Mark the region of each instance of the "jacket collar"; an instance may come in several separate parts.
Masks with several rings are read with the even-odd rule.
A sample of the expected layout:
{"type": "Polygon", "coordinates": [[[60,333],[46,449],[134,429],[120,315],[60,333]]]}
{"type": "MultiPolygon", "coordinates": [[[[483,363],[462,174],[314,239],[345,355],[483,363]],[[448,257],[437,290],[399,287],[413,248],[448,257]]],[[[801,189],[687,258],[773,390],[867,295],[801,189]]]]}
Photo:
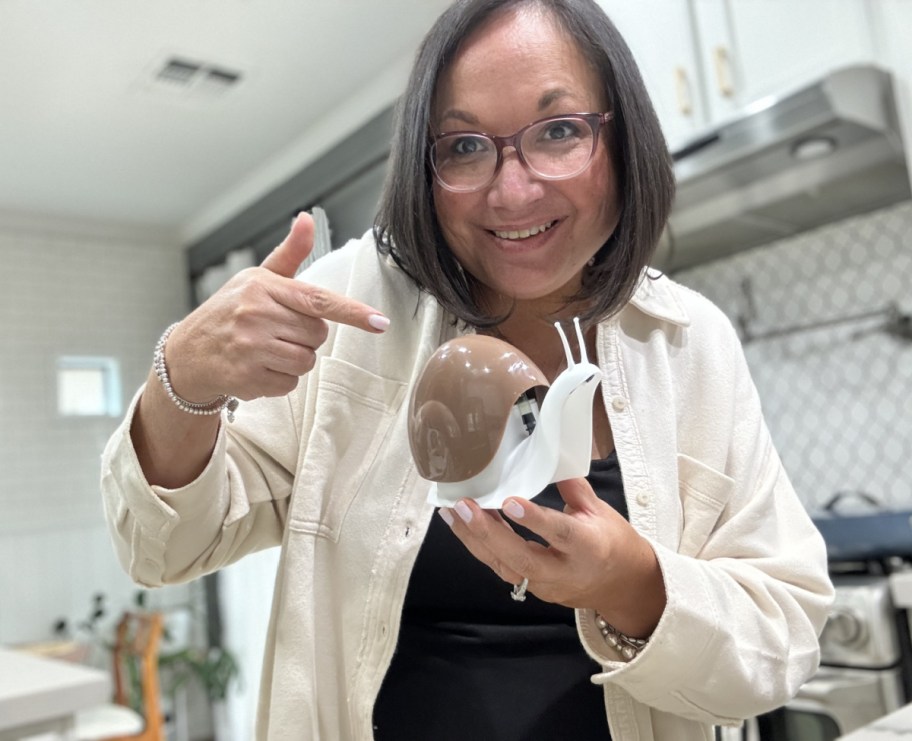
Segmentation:
{"type": "Polygon", "coordinates": [[[689,326],[690,320],[688,313],[673,289],[673,285],[669,278],[663,273],[658,273],[653,269],[647,268],[643,273],[639,284],[630,303],[641,312],[660,320],[665,321],[684,327],[689,326]]]}

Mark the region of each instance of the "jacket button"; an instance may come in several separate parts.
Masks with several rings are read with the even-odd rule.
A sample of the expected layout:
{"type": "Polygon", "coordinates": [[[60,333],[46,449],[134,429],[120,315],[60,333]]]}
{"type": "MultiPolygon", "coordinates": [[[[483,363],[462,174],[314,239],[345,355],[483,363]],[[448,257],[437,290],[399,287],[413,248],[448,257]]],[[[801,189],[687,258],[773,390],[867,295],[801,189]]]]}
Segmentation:
{"type": "Polygon", "coordinates": [[[642,491],[637,494],[636,499],[637,503],[642,506],[647,506],[650,502],[650,497],[649,493],[645,491],[642,491]]]}
{"type": "Polygon", "coordinates": [[[626,400],[622,397],[615,397],[612,401],[612,406],[615,410],[619,412],[624,411],[627,405],[626,400]]]}

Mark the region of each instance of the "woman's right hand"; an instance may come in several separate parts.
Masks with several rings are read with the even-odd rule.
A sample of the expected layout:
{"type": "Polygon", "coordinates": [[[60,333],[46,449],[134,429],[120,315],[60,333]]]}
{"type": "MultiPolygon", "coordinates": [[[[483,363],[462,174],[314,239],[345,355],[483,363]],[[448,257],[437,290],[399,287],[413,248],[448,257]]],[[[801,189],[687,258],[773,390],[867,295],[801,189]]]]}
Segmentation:
{"type": "MultiPolygon", "coordinates": [[[[289,235],[258,267],[241,271],[181,322],[168,337],[165,348],[165,361],[173,391],[187,402],[207,403],[223,395],[249,400],[265,396],[283,396],[294,389],[300,376],[313,369],[316,351],[327,337],[327,321],[341,322],[374,333],[384,332],[390,321],[374,309],[355,300],[294,279],[295,272],[313,248],[314,224],[309,214],[300,214],[292,225],[289,235]]],[[[141,467],[148,483],[175,489],[190,483],[203,471],[212,453],[221,415],[192,415],[179,410],[152,370],[134,415],[129,432],[141,467]]]]}
{"type": "Polygon", "coordinates": [[[189,401],[204,403],[222,394],[248,400],[264,396],[282,396],[294,389],[300,377],[313,369],[316,351],[327,337],[327,321],[341,322],[374,333],[383,332],[390,322],[380,312],[358,301],[294,279],[295,272],[313,248],[314,224],[310,214],[302,213],[296,218],[287,237],[259,266],[241,271],[181,322],[168,339],[165,350],[166,364],[175,394],[189,401]]]}

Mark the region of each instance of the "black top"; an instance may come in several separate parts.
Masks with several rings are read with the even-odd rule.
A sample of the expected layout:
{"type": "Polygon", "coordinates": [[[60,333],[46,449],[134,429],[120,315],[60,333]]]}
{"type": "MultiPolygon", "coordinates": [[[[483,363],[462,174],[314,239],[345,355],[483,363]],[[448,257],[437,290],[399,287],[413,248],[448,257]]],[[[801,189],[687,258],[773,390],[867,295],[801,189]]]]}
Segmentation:
{"type": "MultiPolygon", "coordinates": [[[[510,587],[473,556],[435,513],[414,567],[405,600],[398,646],[374,709],[374,732],[376,741],[605,741],[609,738],[602,689],[589,680],[601,668],[587,656],[578,639],[573,609],[543,602],[529,592],[524,603],[511,600],[510,587]]],[[[588,478],[598,496],[628,518],[617,457],[614,452],[602,461],[593,461],[588,478]]],[[[555,485],[549,485],[534,501],[539,504],[561,510],[564,504],[555,485]]],[[[525,537],[540,540],[522,527],[514,526],[525,537]]]]}

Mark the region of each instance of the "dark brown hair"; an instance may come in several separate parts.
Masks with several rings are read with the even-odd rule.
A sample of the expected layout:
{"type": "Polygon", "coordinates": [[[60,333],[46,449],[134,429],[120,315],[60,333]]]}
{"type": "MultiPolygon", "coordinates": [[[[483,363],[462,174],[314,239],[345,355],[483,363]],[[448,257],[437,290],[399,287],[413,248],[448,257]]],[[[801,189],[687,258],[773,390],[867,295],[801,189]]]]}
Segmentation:
{"type": "Polygon", "coordinates": [[[602,80],[607,108],[615,114],[607,129],[621,204],[621,218],[613,234],[597,253],[594,265],[585,271],[581,291],[567,301],[586,301],[588,308],[582,320],[600,320],[617,312],[630,299],[654,251],[666,223],[674,195],[674,179],[671,160],[660,125],[631,52],[612,22],[593,0],[458,0],[441,15],[420,46],[406,89],[398,105],[388,174],[374,227],[378,250],[392,257],[421,289],[430,293],[453,315],[474,327],[491,327],[503,318],[487,316],[473,299],[475,278],[463,271],[446,243],[437,220],[433,198],[433,175],[428,156],[431,113],[438,79],[458,51],[461,43],[495,13],[528,4],[542,8],[574,41],[602,80]]]}

